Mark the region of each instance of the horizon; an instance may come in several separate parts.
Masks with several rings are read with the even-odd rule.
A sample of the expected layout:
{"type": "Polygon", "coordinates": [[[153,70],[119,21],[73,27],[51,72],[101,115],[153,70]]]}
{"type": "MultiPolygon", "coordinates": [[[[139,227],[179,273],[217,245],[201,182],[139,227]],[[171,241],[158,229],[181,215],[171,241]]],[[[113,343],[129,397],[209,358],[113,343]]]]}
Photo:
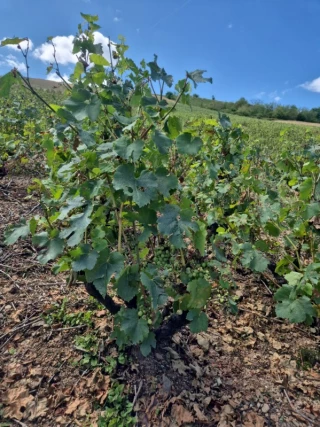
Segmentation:
{"type": "MultiPolygon", "coordinates": [[[[52,48],[46,42],[47,36],[54,36],[62,74],[66,76],[70,75],[77,60],[71,52],[73,36],[77,29],[77,24],[83,21],[79,13],[98,14],[101,27],[95,38],[106,48],[109,38],[116,42],[118,34],[123,34],[129,47],[127,56],[138,62],[143,59],[150,61],[156,52],[161,67],[174,76],[175,82],[184,76],[186,70],[191,71],[198,68],[207,70],[206,76],[213,78],[213,84],[199,86],[195,92],[202,98],[211,99],[212,95],[225,102],[235,102],[243,97],[251,103],[258,100],[262,103],[275,103],[287,106],[296,105],[299,109],[320,107],[320,70],[318,66],[320,51],[320,35],[316,37],[320,7],[320,1],[306,0],[302,5],[300,1],[279,0],[281,2],[257,0],[244,0],[240,3],[235,0],[187,0],[163,0],[160,6],[155,0],[110,0],[106,3],[101,0],[58,0],[50,6],[50,20],[43,16],[43,2],[35,0],[31,4],[21,0],[14,2],[2,0],[0,6],[1,40],[15,36],[30,38],[30,77],[58,81],[54,75],[46,76],[46,69],[52,56],[52,48]],[[301,22],[306,23],[301,32],[301,22]]],[[[15,66],[24,74],[26,69],[20,52],[12,46],[0,48],[0,74],[5,74],[15,66]]]]}

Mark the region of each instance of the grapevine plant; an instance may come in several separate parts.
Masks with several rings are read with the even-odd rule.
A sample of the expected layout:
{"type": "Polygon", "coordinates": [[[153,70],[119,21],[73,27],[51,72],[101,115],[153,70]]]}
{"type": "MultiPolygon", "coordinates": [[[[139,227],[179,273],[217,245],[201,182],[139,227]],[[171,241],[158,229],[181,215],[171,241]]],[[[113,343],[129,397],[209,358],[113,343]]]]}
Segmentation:
{"type": "MultiPolygon", "coordinates": [[[[156,337],[172,333],[188,321],[191,331],[198,332],[207,328],[208,321],[204,310],[211,293],[211,284],[203,276],[193,279],[184,273],[188,259],[187,246],[202,251],[202,229],[198,224],[192,204],[184,198],[177,167],[185,159],[197,155],[203,144],[202,140],[183,130],[179,119],[173,115],[176,104],[170,106],[162,97],[164,86],[172,87],[174,78],[158,65],[157,57],[150,63],[143,61],[138,65],[124,56],[127,49],[123,37],[118,44],[109,43],[109,62],[101,44],[94,42],[94,32],[100,28],[97,23],[98,17],[82,14],[86,23],[84,28],[80,24],[73,43],[73,52],[79,58],[71,78],[72,85],[66,84],[68,95],[62,106],[51,104],[47,105],[61,119],[54,131],[43,136],[43,146],[46,151],[47,178],[35,181],[35,186],[41,193],[42,216],[36,216],[7,230],[6,241],[10,245],[32,233],[32,243],[41,249],[37,260],[43,264],[54,261],[54,273],[70,271],[77,274],[77,280],[83,283],[88,293],[100,301],[114,317],[114,337],[119,345],[140,344],[141,352],[146,356],[156,344],[156,337]],[[174,275],[163,265],[169,254],[175,268],[174,275]],[[154,85],[159,83],[160,95],[155,92],[154,85]]],[[[177,101],[188,103],[192,83],[212,82],[212,78],[204,78],[202,69],[190,72],[174,86],[179,95],[177,101]]],[[[33,92],[29,79],[14,69],[15,75],[33,92]]],[[[6,39],[3,45],[20,43],[23,39],[6,39]]],[[[54,68],[59,76],[59,67],[56,63],[49,66],[48,73],[54,68]]]]}
{"type": "MultiPolygon", "coordinates": [[[[289,156],[287,150],[273,158],[249,144],[248,137],[239,126],[232,126],[228,118],[191,120],[184,125],[176,114],[177,102],[188,104],[192,87],[212,80],[203,76],[203,70],[190,71],[175,85],[176,101],[168,103],[163,97],[164,87],[173,87],[173,77],[158,65],[157,55],[152,62],[141,61],[138,65],[124,55],[128,48],[122,36],[117,44],[109,42],[109,52],[104,52],[94,39],[98,17],[82,14],[86,26],[79,25],[74,41],[73,53],[79,58],[69,82],[64,80],[66,95],[62,105],[50,103],[32,88],[28,75],[24,77],[15,69],[14,74],[24,85],[57,119],[50,119],[51,131],[41,134],[42,146],[46,154],[46,178],[34,180],[34,187],[41,195],[42,214],[8,228],[5,241],[10,244],[31,234],[33,244],[39,248],[38,261],[43,264],[54,262],[54,273],[68,272],[95,298],[107,308],[114,319],[113,335],[119,346],[138,344],[145,356],[156,346],[156,340],[170,336],[186,323],[194,333],[207,329],[206,305],[212,294],[212,282],[218,283],[228,294],[235,284],[232,277],[234,268],[247,269],[259,275],[268,270],[282,286],[275,292],[276,314],[293,322],[312,322],[320,303],[320,234],[319,230],[320,200],[319,147],[310,144],[289,156]]],[[[54,61],[47,69],[61,75],[53,39],[48,38],[52,45],[54,61]]],[[[238,311],[234,299],[227,297],[232,313],[238,311]]],[[[6,39],[2,45],[20,43],[23,39],[6,39]]],[[[22,52],[27,62],[27,50],[22,52]]]]}

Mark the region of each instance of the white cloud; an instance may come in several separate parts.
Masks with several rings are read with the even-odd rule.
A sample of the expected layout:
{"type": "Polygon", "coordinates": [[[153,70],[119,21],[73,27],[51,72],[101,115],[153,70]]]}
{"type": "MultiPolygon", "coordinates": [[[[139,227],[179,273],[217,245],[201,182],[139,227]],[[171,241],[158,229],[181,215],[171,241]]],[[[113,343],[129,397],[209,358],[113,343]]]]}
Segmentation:
{"type": "MultiPolygon", "coordinates": [[[[64,65],[71,63],[75,64],[77,61],[77,57],[72,53],[74,36],[70,35],[71,36],[57,36],[52,39],[52,41],[56,47],[56,57],[59,64],[64,65]]],[[[46,42],[36,48],[33,54],[34,57],[41,60],[43,62],[50,63],[54,61],[53,52],[53,48],[50,43],[46,42]]]]}
{"type": "Polygon", "coordinates": [[[229,23],[227,28],[230,29],[234,28],[233,27],[233,24],[231,23],[229,23]]]}
{"type": "Polygon", "coordinates": [[[318,77],[310,82],[305,82],[299,86],[309,91],[317,93],[320,93],[320,77],[318,77]]]}
{"type": "Polygon", "coordinates": [[[115,17],[114,16],[113,21],[117,23],[121,21],[121,18],[117,17],[115,17]]]}
{"type": "Polygon", "coordinates": [[[281,98],[278,94],[278,91],[276,90],[272,92],[271,91],[268,95],[270,99],[271,97],[272,101],[277,102],[278,102],[282,99],[281,98]]]}
{"type": "MultiPolygon", "coordinates": [[[[48,80],[62,83],[62,81],[60,77],[54,72],[52,72],[47,75],[46,80],[48,80]]],[[[69,78],[70,77],[66,74],[63,74],[63,79],[69,83],[70,83],[69,78]]]]}
{"type": "MultiPolygon", "coordinates": [[[[74,36],[71,35],[67,36],[55,36],[52,40],[56,48],[56,56],[57,60],[60,65],[76,64],[78,60],[76,55],[72,53],[74,36]]],[[[33,55],[36,58],[46,63],[50,63],[54,61],[53,52],[53,48],[51,43],[46,42],[41,45],[34,50],[33,55]]],[[[95,32],[94,37],[95,43],[101,43],[103,48],[104,55],[110,63],[109,47],[108,46],[109,42],[109,38],[104,36],[99,32],[95,32]]],[[[114,50],[114,45],[111,49],[114,50]]]]}
{"type": "Polygon", "coordinates": [[[25,72],[27,71],[26,66],[24,62],[19,62],[18,58],[11,54],[10,54],[6,56],[1,56],[0,62],[0,66],[3,67],[9,68],[10,67],[11,69],[15,68],[19,71],[21,72],[25,72]]]}
{"type": "Polygon", "coordinates": [[[282,95],[284,95],[289,92],[293,90],[290,88],[288,89],[286,89],[281,92],[282,95]]]}
{"type": "Polygon", "coordinates": [[[265,95],[266,95],[266,92],[262,91],[258,93],[255,95],[255,99],[256,98],[260,99],[261,98],[265,95]]]}
{"type": "MultiPolygon", "coordinates": [[[[24,40],[26,41],[23,41],[19,44],[22,49],[24,50],[26,49],[28,45],[28,41],[24,40]]],[[[17,45],[6,45],[5,47],[16,51],[20,51],[20,49],[18,49],[17,45]]],[[[29,51],[31,51],[33,49],[34,45],[31,39],[29,39],[29,51]]],[[[8,37],[6,37],[1,40],[2,41],[4,40],[8,37]]]]}

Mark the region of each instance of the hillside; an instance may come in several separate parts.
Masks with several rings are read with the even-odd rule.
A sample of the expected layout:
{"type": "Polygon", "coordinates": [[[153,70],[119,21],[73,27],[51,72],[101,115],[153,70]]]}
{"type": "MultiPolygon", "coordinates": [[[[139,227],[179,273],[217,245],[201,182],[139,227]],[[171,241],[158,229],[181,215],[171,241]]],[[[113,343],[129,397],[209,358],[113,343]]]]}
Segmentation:
{"type": "MultiPolygon", "coordinates": [[[[63,84],[58,82],[37,78],[30,78],[31,83],[34,88],[44,90],[53,90],[59,92],[64,90],[63,84]]],[[[18,83],[17,79],[13,75],[11,71],[0,78],[0,97],[8,97],[12,86],[18,83]]]]}

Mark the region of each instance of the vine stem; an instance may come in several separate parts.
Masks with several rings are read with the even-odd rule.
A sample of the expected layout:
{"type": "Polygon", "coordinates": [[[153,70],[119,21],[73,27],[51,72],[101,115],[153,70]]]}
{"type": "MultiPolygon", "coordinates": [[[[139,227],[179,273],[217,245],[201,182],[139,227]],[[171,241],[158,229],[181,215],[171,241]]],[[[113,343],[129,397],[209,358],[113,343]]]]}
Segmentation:
{"type": "MultiPolygon", "coordinates": [[[[161,120],[161,122],[165,121],[165,119],[169,116],[176,106],[177,104],[180,100],[182,96],[185,91],[188,81],[188,77],[186,77],[183,88],[182,89],[174,104],[170,109],[164,116],[161,120]]],[[[152,129],[153,125],[153,124],[143,131],[140,138],[143,140],[147,135],[150,130],[152,129]]]]}
{"type": "Polygon", "coordinates": [[[139,271],[140,269],[140,264],[141,266],[140,259],[139,248],[137,242],[137,238],[136,227],[135,220],[133,220],[133,231],[135,243],[136,252],[138,267],[139,265],[139,271]]]}
{"type": "MultiPolygon", "coordinates": [[[[16,74],[20,77],[30,92],[35,96],[49,109],[56,115],[57,113],[41,96],[37,93],[31,85],[29,81],[16,69],[14,69],[16,74]]],[[[70,123],[67,125],[77,134],[79,134],[79,131],[70,123]]]]}
{"type": "Polygon", "coordinates": [[[150,85],[151,87],[155,97],[156,97],[157,101],[158,103],[159,101],[159,100],[154,88],[154,86],[153,86],[151,78],[149,78],[150,85]]]}
{"type": "Polygon", "coordinates": [[[122,250],[122,243],[121,239],[122,235],[122,217],[123,203],[121,203],[119,212],[118,217],[118,251],[120,254],[122,250]]]}
{"type": "Polygon", "coordinates": [[[185,259],[184,255],[183,250],[184,249],[180,248],[181,261],[184,268],[186,265],[185,259]]]}

